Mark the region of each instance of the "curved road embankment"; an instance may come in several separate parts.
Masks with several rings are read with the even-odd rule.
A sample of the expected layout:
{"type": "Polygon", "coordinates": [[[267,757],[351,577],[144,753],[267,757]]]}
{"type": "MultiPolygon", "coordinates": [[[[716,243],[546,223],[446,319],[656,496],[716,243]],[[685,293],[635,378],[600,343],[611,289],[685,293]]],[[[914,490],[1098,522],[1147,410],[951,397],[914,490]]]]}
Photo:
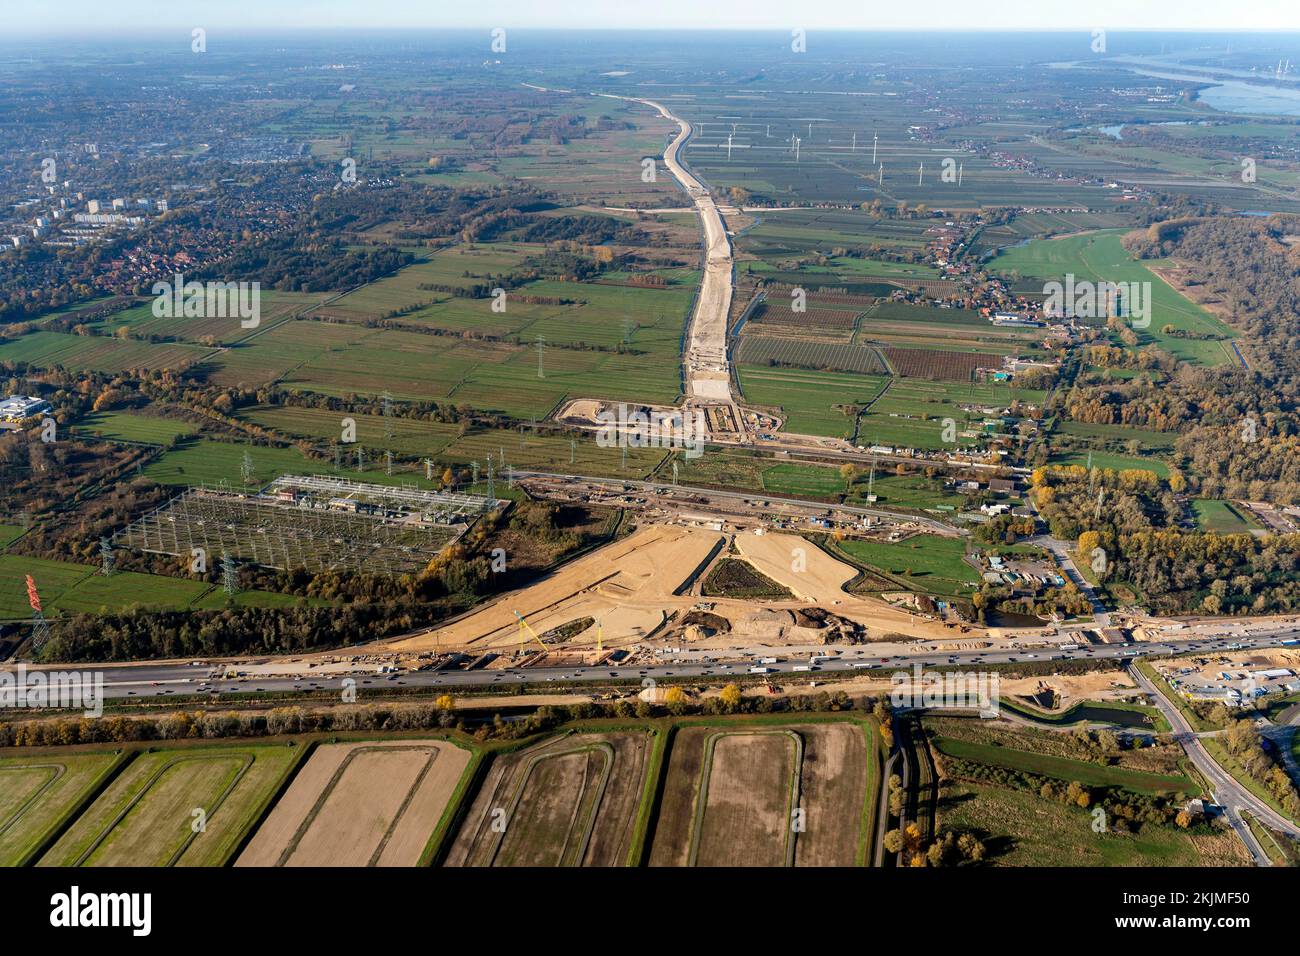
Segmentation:
{"type": "Polygon", "coordinates": [[[727,320],[733,294],[732,249],[721,214],[709,191],[682,161],[681,152],[693,132],[691,125],[656,101],[605,94],[600,95],[646,106],[678,125],[678,132],[664,150],[664,163],[689,196],[702,221],[705,249],[705,265],[703,279],[688,330],[686,353],[686,386],[688,398],[711,402],[731,403],[730,371],[726,345],[727,320]]]}

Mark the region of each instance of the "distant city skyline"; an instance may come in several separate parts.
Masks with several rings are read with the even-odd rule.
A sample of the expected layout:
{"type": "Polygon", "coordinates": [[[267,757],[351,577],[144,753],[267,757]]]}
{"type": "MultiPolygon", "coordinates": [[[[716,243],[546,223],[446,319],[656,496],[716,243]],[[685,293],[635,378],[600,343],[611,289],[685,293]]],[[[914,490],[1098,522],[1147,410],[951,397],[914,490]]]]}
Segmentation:
{"type": "Polygon", "coordinates": [[[441,0],[236,0],[181,2],[164,0],[54,0],[46,5],[13,4],[5,13],[7,35],[116,34],[202,28],[250,31],[334,29],[489,29],[493,27],[528,29],[740,29],[829,31],[898,30],[1061,30],[1071,29],[1217,31],[1227,32],[1300,30],[1300,5],[1291,0],[1261,0],[1243,5],[1214,0],[1097,0],[1044,3],[1040,0],[1003,0],[991,6],[963,0],[932,0],[920,5],[869,3],[862,0],[827,0],[809,5],[773,0],[657,0],[653,3],[610,3],[606,0],[479,0],[472,4],[454,4],[441,0]]]}

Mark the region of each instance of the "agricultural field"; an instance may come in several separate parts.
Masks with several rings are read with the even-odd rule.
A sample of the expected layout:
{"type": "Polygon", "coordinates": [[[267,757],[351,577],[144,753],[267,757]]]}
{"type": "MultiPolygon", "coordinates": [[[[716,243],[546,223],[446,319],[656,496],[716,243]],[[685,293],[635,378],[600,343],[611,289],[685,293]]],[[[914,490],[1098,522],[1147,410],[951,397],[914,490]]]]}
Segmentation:
{"type": "Polygon", "coordinates": [[[73,431],[80,434],[115,441],[167,445],[176,439],[193,434],[198,427],[186,422],[144,414],[125,412],[96,412],[85,416],[73,426],[73,431]]]}
{"type": "Polygon", "coordinates": [[[784,432],[846,438],[853,434],[856,410],[879,396],[889,379],[883,377],[807,370],[741,365],[736,369],[745,401],[757,405],[780,409],[785,419],[784,432]]]}
{"type": "Polygon", "coordinates": [[[971,247],[971,252],[981,258],[989,257],[1004,248],[1017,245],[1028,239],[1075,232],[1114,228],[1129,224],[1129,217],[1118,213],[1081,212],[1074,211],[1066,213],[1050,213],[1046,212],[1022,213],[1007,223],[987,226],[980,230],[971,247]]]}
{"type": "Polygon", "coordinates": [[[449,423],[406,418],[395,415],[387,418],[383,415],[332,411],[327,409],[286,406],[256,406],[240,411],[240,417],[286,437],[324,443],[341,440],[344,418],[351,418],[356,424],[355,437],[356,443],[366,448],[389,450],[404,456],[438,456],[456,438],[459,426],[449,423]],[[390,429],[393,438],[385,438],[390,429]]]}
{"type": "Polygon", "coordinates": [[[985,317],[971,310],[937,307],[882,300],[865,313],[859,324],[855,341],[902,349],[922,349],[976,354],[984,366],[999,367],[1003,355],[1034,357],[1042,355],[1040,330],[992,325],[985,317]]]}
{"type": "Polygon", "coordinates": [[[771,725],[762,723],[709,726],[696,724],[681,726],[673,738],[649,860],[653,866],[768,866],[813,865],[850,866],[863,862],[870,839],[869,817],[879,783],[874,732],[857,721],[830,721],[814,724],[771,725]]]}
{"type": "Polygon", "coordinates": [[[746,366],[773,366],[853,373],[877,376],[887,374],[889,369],[879,351],[872,347],[856,345],[809,341],[793,338],[745,334],[736,350],[736,362],[746,366]]]}
{"type": "Polygon", "coordinates": [[[1074,449],[1083,448],[1100,452],[1107,451],[1132,455],[1163,457],[1173,451],[1177,435],[1173,433],[1155,431],[1120,425],[1098,424],[1070,421],[1058,421],[1053,431],[1054,445],[1067,445],[1074,449]]]}
{"type": "MultiPolygon", "coordinates": [[[[508,466],[516,469],[579,473],[596,477],[641,478],[648,476],[670,453],[665,449],[647,448],[627,448],[625,465],[622,448],[600,447],[594,434],[569,435],[504,429],[475,430],[454,440],[436,459],[438,464],[465,466],[476,460],[480,463],[480,475],[485,476],[488,455],[499,465],[503,452],[508,466]]],[[[502,474],[498,469],[498,486],[502,474]]]]}
{"type": "MultiPolygon", "coordinates": [[[[1238,333],[1201,307],[1189,301],[1150,270],[1147,263],[1135,261],[1121,245],[1122,230],[1109,230],[1056,239],[1037,240],[1000,254],[989,263],[989,270],[1006,275],[1017,275],[1034,282],[1064,281],[1067,274],[1074,274],[1076,281],[1149,282],[1152,290],[1149,326],[1136,329],[1140,345],[1155,343],[1184,362],[1212,367],[1232,361],[1228,344],[1238,333]],[[1166,327],[1208,338],[1185,338],[1162,331],[1166,327]]],[[[1162,263],[1154,260],[1150,265],[1160,267],[1162,263]]]]}
{"type": "Polygon", "coordinates": [[[283,474],[321,474],[381,484],[416,484],[423,488],[435,487],[424,479],[424,469],[397,471],[392,475],[386,474],[383,449],[366,447],[360,444],[344,447],[340,469],[334,469],[332,460],[307,459],[296,449],[214,441],[205,439],[186,439],[143,469],[145,476],[160,483],[180,486],[227,483],[231,489],[254,491],[283,474]],[[246,452],[253,463],[252,480],[244,484],[243,462],[246,452]],[[364,471],[356,469],[358,453],[363,456],[364,471]]]}
{"type": "Polygon", "coordinates": [[[225,863],[266,809],[280,785],[302,754],[301,747],[260,745],[151,750],[138,754],[38,862],[43,866],[218,866],[225,863]]]}
{"type": "Polygon", "coordinates": [[[101,336],[84,336],[44,330],[37,330],[4,342],[0,346],[0,362],[22,362],[41,369],[59,368],[114,373],[130,370],[168,370],[179,372],[189,368],[213,351],[199,346],[175,343],[156,344],[130,339],[120,339],[101,336]]]}
{"type": "Polygon", "coordinates": [[[0,866],[19,866],[29,863],[68,817],[74,813],[124,760],[120,754],[109,752],[36,754],[0,758],[0,866]]]}
{"type": "Polygon", "coordinates": [[[422,861],[436,828],[450,811],[471,759],[470,751],[444,740],[394,740],[319,744],[238,858],[237,866],[412,866],[422,861]]]}
{"type": "Polygon", "coordinates": [[[255,328],[243,328],[239,316],[206,318],[188,317],[154,317],[152,298],[131,305],[123,310],[86,324],[95,334],[113,337],[128,335],[147,339],[151,336],[191,343],[228,345],[237,342],[316,306],[327,297],[327,293],[298,293],[260,290],[258,324],[255,328]]]}
{"type": "Polygon", "coordinates": [[[965,561],[965,542],[961,539],[921,534],[896,543],[857,539],[847,539],[838,543],[839,548],[856,560],[907,582],[917,590],[942,596],[956,596],[970,593],[982,581],[979,571],[965,561]]]}
{"type": "Polygon", "coordinates": [[[636,844],[639,809],[646,792],[646,777],[657,736],[646,730],[562,735],[536,746],[497,756],[458,831],[445,863],[450,866],[618,866],[637,862],[629,859],[636,844]]]}
{"type": "Polygon", "coordinates": [[[952,419],[956,426],[956,445],[974,444],[978,438],[971,432],[979,432],[985,419],[996,420],[1013,401],[1039,405],[1045,396],[1042,391],[1013,388],[1005,385],[973,382],[962,384],[924,381],[917,379],[893,379],[860,420],[856,443],[862,445],[879,444],[898,448],[939,449],[952,446],[944,440],[944,419],[952,419]]]}

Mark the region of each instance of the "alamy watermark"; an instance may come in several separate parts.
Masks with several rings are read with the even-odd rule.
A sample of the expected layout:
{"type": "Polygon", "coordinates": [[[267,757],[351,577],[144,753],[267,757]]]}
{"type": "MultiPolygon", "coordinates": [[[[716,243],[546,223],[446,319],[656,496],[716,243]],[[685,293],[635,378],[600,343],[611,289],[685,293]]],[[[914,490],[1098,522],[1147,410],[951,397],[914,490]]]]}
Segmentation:
{"type": "Polygon", "coordinates": [[[177,273],[172,282],[160,281],[153,284],[151,292],[156,297],[151,310],[156,318],[239,318],[241,327],[247,329],[256,328],[260,323],[260,282],[185,282],[183,274],[177,273]]]}
{"type": "Polygon", "coordinates": [[[1000,691],[999,676],[996,672],[926,671],[920,661],[912,664],[912,671],[896,671],[891,676],[891,703],[896,708],[977,710],[981,718],[996,718],[1000,712],[1000,691]]]}
{"type": "Polygon", "coordinates": [[[42,708],[80,710],[86,718],[97,718],[103,715],[104,691],[104,674],[99,671],[29,671],[25,664],[18,664],[14,670],[0,670],[0,708],[42,708]]]}
{"type": "Polygon", "coordinates": [[[1043,284],[1044,313],[1050,317],[1069,318],[1100,318],[1117,317],[1126,318],[1134,328],[1146,328],[1151,324],[1151,282],[1124,281],[1114,282],[1102,280],[1095,283],[1089,280],[1077,281],[1073,274],[1066,274],[1064,282],[1052,281],[1043,284]]]}
{"type": "Polygon", "coordinates": [[[597,445],[602,448],[628,447],[639,448],[683,449],[685,457],[691,459],[700,457],[704,451],[707,434],[707,425],[703,411],[675,410],[671,411],[647,410],[636,407],[630,410],[627,404],[621,403],[615,407],[604,408],[594,417],[602,423],[597,432],[597,445]]]}

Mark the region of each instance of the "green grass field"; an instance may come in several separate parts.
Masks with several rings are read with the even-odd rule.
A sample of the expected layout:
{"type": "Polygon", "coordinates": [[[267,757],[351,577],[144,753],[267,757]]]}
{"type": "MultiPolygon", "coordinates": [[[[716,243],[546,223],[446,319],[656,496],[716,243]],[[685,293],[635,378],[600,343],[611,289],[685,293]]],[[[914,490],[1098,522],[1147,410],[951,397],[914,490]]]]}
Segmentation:
{"type": "Polygon", "coordinates": [[[332,460],[325,461],[305,458],[297,449],[220,442],[203,439],[187,439],[145,468],[146,477],[165,484],[186,485],[228,483],[232,488],[254,490],[283,474],[328,474],[353,480],[384,484],[417,484],[425,488],[435,486],[424,480],[424,469],[401,471],[386,475],[383,449],[358,445],[346,446],[341,469],[334,469],[332,460]],[[245,451],[252,460],[254,480],[245,486],[242,476],[242,465],[245,451]],[[358,448],[364,456],[365,470],[359,472],[355,467],[358,448]]]}
{"type": "Polygon", "coordinates": [[[779,464],[764,470],[761,474],[763,490],[776,494],[791,494],[818,497],[833,497],[844,491],[844,482],[835,468],[795,464],[779,464]]]}
{"type": "Polygon", "coordinates": [[[193,434],[198,426],[185,422],[148,415],[125,412],[100,412],[87,415],[73,426],[74,432],[113,440],[165,445],[178,438],[193,434]]]}
{"type": "Polygon", "coordinates": [[[1187,777],[1160,775],[1040,753],[950,738],[940,737],[933,742],[941,753],[961,759],[1080,783],[1086,786],[1116,787],[1147,795],[1172,794],[1199,795],[1200,788],[1187,777]]]}
{"type": "Polygon", "coordinates": [[[963,560],[965,545],[961,539],[945,538],[933,535],[919,535],[898,543],[849,539],[839,542],[839,547],[856,560],[906,580],[918,590],[940,595],[952,596],[969,593],[970,588],[981,581],[979,572],[963,560]]]}
{"type": "MultiPolygon", "coordinates": [[[[32,612],[28,602],[25,577],[31,575],[37,586],[46,616],[113,611],[133,606],[161,609],[180,609],[188,607],[207,609],[225,607],[226,594],[206,582],[187,578],[119,571],[110,576],[101,575],[99,567],[11,554],[0,554],[0,619],[29,620],[32,612]]],[[[298,602],[294,596],[270,592],[249,591],[236,594],[235,603],[242,606],[285,606],[298,602]]],[[[328,603],[314,600],[308,603],[328,603]]]]}
{"type": "Polygon", "coordinates": [[[119,762],[119,754],[111,752],[26,755],[0,758],[0,866],[17,866],[25,864],[57,830],[61,823],[82,804],[119,762]]]}
{"type": "Polygon", "coordinates": [[[260,815],[302,753],[301,746],[250,745],[150,751],[138,755],[41,859],[40,866],[218,866],[225,863],[260,815]]]}
{"type": "Polygon", "coordinates": [[[1137,457],[1104,452],[1075,452],[1053,454],[1048,461],[1053,464],[1086,466],[1090,462],[1093,467],[1115,470],[1142,470],[1149,471],[1162,478],[1169,477],[1169,467],[1164,461],[1150,457],[1137,457]]]}
{"type": "Polygon", "coordinates": [[[1242,507],[1230,501],[1207,499],[1198,499],[1191,502],[1197,526],[1203,530],[1219,534],[1247,533],[1261,527],[1260,523],[1242,507]]]}
{"type": "Polygon", "coordinates": [[[1100,834],[1094,833],[1092,812],[1020,791],[962,781],[946,782],[939,802],[942,827],[981,833],[989,850],[988,863],[998,866],[1176,866],[1247,865],[1249,861],[1234,834],[1190,833],[1171,827],[1146,825],[1136,834],[1100,834]]]}
{"type": "Polygon", "coordinates": [[[877,396],[887,381],[885,377],[742,365],[737,372],[745,398],[749,403],[781,409],[786,419],[784,431],[833,437],[848,437],[853,433],[854,417],[840,408],[866,404],[877,396]]]}
{"type": "Polygon", "coordinates": [[[1237,333],[1204,309],[1189,301],[1130,255],[1120,241],[1124,230],[1105,230],[1059,239],[1041,239],[1003,252],[989,263],[989,270],[1004,274],[1014,273],[1036,280],[1064,282],[1066,274],[1074,274],[1076,281],[1147,282],[1151,283],[1150,322],[1146,328],[1136,330],[1142,343],[1153,342],[1188,363],[1212,366],[1230,362],[1228,351],[1219,341],[1181,338],[1161,331],[1168,325],[1177,330],[1227,339],[1235,337],[1237,333]]]}
{"type": "Polygon", "coordinates": [[[859,475],[853,486],[852,497],[856,503],[865,505],[869,484],[877,499],[875,504],[886,507],[923,510],[941,508],[961,509],[966,505],[966,497],[960,493],[946,488],[942,477],[928,478],[922,475],[899,476],[891,474],[882,474],[879,468],[873,482],[869,480],[869,475],[859,475]]]}

